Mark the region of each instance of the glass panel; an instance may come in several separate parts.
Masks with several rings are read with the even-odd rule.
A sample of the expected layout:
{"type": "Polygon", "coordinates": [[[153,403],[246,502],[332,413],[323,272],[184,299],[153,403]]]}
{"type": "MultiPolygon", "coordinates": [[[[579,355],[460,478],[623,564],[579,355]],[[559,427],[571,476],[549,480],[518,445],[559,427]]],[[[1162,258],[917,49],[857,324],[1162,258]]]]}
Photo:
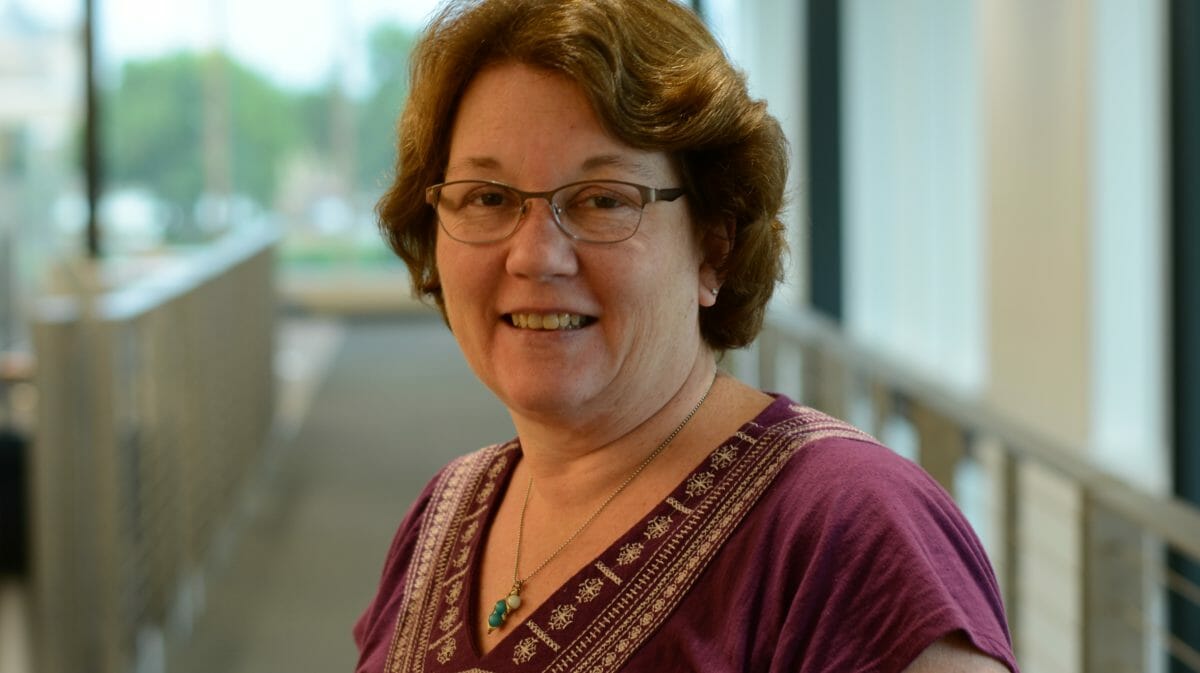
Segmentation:
{"type": "Polygon", "coordinates": [[[385,3],[378,0],[307,0],[290,4],[285,12],[271,0],[202,0],[164,5],[138,0],[108,0],[101,9],[106,188],[102,212],[106,250],[119,259],[204,243],[235,227],[277,226],[284,235],[280,253],[285,292],[328,282],[346,282],[348,272],[394,284],[404,271],[378,235],[373,207],[390,178],[394,156],[394,124],[407,88],[407,55],[422,20],[434,2],[385,3]]]}
{"type": "Polygon", "coordinates": [[[954,0],[928,0],[905,7],[857,0],[843,4],[843,120],[845,211],[845,301],[847,329],[856,336],[947,381],[968,389],[978,388],[986,379],[983,302],[983,155],[978,68],[980,43],[976,6],[954,0]]]}
{"type": "Polygon", "coordinates": [[[82,59],[80,42],[81,3],[11,0],[0,5],[0,352],[27,341],[27,298],[42,284],[47,263],[62,240],[82,240],[81,181],[76,157],[82,106],[82,59]]]}

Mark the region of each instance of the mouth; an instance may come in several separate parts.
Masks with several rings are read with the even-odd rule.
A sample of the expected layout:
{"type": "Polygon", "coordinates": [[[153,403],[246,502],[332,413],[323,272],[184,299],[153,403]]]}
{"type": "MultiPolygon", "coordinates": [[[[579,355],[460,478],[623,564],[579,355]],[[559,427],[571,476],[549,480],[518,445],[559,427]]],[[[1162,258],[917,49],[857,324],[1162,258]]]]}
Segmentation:
{"type": "Polygon", "coordinates": [[[515,328],[522,329],[545,331],[564,331],[581,329],[594,323],[596,318],[580,314],[566,313],[509,313],[502,316],[504,321],[515,328]]]}

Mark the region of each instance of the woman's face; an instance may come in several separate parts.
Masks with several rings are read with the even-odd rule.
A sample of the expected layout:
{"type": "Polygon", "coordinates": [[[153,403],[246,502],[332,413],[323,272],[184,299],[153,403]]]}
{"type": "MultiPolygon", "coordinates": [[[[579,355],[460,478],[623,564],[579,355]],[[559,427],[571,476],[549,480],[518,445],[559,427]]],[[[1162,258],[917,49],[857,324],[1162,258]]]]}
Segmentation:
{"type": "MultiPolygon", "coordinates": [[[[519,227],[509,238],[489,244],[468,244],[450,238],[439,227],[436,258],[449,323],[472,369],[517,417],[580,425],[624,419],[627,424],[644,420],[674,394],[700,356],[707,353],[698,329],[698,306],[711,304],[712,271],[703,261],[692,227],[686,198],[646,204],[639,229],[631,239],[615,243],[589,243],[572,240],[557,228],[546,200],[532,199],[519,227]],[[546,329],[541,317],[564,314],[581,326],[546,329]]],[[[525,191],[541,191],[584,180],[622,180],[661,189],[679,187],[681,181],[666,153],[636,150],[611,137],[603,128],[579,86],[558,74],[512,62],[486,67],[471,82],[463,95],[452,130],[445,180],[495,180],[525,191]]]]}

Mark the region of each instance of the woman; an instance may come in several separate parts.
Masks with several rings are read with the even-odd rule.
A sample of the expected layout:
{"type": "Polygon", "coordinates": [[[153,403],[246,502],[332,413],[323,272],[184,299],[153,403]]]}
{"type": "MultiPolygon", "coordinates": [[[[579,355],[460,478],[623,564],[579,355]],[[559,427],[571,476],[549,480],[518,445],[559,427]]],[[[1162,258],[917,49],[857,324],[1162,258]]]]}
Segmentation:
{"type": "Polygon", "coordinates": [[[355,628],[361,671],[997,671],[1016,670],[995,580],[978,543],[945,494],[924,474],[849,426],[718,373],[717,354],[753,340],[782,267],[783,229],[778,219],[787,168],[783,133],[693,14],[668,0],[485,0],[449,4],[433,19],[415,52],[409,103],[400,122],[399,174],[379,206],[383,226],[420,292],[438,305],[475,373],[509,409],[519,438],[457,459],[433,479],[401,523],[377,595],[355,628]]]}

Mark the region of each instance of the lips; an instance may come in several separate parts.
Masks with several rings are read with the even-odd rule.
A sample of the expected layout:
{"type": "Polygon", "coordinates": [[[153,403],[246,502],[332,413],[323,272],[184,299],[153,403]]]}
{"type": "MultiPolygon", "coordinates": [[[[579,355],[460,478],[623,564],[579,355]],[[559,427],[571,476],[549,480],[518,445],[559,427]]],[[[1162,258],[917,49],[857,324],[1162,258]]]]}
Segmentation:
{"type": "Polygon", "coordinates": [[[514,327],[521,329],[548,331],[573,330],[586,327],[596,321],[594,317],[571,313],[522,313],[504,314],[504,320],[514,327]]]}

